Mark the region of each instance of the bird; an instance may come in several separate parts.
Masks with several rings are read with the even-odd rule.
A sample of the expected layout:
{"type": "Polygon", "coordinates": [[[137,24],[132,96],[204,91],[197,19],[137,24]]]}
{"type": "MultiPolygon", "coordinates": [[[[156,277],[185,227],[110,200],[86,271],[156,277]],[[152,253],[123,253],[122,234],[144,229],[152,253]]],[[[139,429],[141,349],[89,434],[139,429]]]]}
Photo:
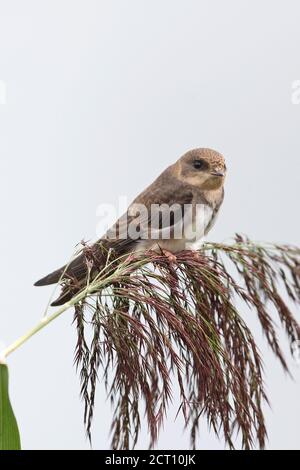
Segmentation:
{"type": "MultiPolygon", "coordinates": [[[[93,276],[99,269],[99,265],[105,265],[107,258],[107,252],[113,251],[119,258],[123,255],[133,256],[137,252],[146,252],[150,250],[160,250],[172,260],[176,253],[186,249],[197,249],[202,241],[214,224],[224,199],[224,183],[227,170],[223,155],[215,150],[208,148],[196,148],[186,152],[174,163],[168,167],[140,194],[136,197],[127,210],[103,236],[90,247],[94,259],[98,261],[92,271],[93,276]]],[[[40,286],[55,284],[63,284],[63,288],[59,297],[51,303],[51,306],[59,306],[69,301],[80,289],[91,274],[85,253],[81,253],[68,264],[58,269],[39,280],[33,285],[40,286]],[[71,278],[78,288],[68,287],[68,282],[71,278]]]]}

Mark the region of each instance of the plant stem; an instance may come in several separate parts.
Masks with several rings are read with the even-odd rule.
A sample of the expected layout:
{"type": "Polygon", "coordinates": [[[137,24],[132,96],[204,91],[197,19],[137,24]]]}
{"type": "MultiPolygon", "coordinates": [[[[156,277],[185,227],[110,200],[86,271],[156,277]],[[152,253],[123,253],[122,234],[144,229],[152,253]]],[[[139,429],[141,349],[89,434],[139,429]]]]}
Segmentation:
{"type": "Polygon", "coordinates": [[[17,349],[35,334],[46,326],[56,318],[62,314],[70,306],[65,305],[60,309],[53,313],[53,314],[46,317],[43,317],[37,325],[31,329],[25,334],[19,338],[15,341],[2,352],[1,357],[5,358],[10,354],[17,349]]]}
{"type": "Polygon", "coordinates": [[[71,307],[74,305],[88,294],[89,294],[93,287],[89,286],[75,296],[68,302],[55,312],[53,314],[43,317],[36,326],[31,329],[25,334],[20,337],[9,346],[5,350],[1,352],[0,357],[1,355],[2,360],[5,360],[7,356],[13,352],[21,346],[34,335],[71,307]]]}
{"type": "MultiPolygon", "coordinates": [[[[116,269],[114,273],[104,279],[100,279],[99,280],[97,276],[86,288],[81,291],[68,302],[63,305],[62,307],[52,314],[43,317],[38,323],[38,324],[31,329],[25,334],[20,337],[9,346],[5,350],[0,352],[0,363],[5,362],[7,356],[13,352],[21,346],[34,335],[58,317],[67,310],[73,306],[81,300],[90,294],[96,289],[104,286],[108,284],[115,277],[122,273],[122,269],[127,267],[126,262],[125,265],[121,265],[116,269]]],[[[137,268],[146,261],[140,262],[134,263],[137,268]]]]}

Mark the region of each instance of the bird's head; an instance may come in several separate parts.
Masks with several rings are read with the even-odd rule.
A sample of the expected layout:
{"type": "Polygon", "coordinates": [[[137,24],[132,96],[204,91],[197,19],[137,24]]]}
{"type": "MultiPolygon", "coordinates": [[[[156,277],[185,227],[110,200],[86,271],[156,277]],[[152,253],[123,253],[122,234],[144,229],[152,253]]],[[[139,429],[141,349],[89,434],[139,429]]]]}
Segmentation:
{"type": "Polygon", "coordinates": [[[177,177],[186,183],[197,187],[203,190],[212,190],[220,188],[223,185],[226,173],[226,167],[224,157],[216,151],[206,148],[200,148],[187,151],[175,164],[175,170],[177,177]]]}

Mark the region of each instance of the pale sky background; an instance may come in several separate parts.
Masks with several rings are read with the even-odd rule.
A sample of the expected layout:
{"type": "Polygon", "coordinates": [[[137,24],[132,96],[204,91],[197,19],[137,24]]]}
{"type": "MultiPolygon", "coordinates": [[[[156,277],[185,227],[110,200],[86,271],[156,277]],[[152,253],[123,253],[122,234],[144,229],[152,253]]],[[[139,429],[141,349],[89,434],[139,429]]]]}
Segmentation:
{"type": "MultiPolygon", "coordinates": [[[[258,240],[299,243],[300,125],[300,105],[292,104],[292,83],[300,78],[300,5],[298,0],[127,0],[62,0],[32,1],[0,0],[0,79],[6,86],[6,103],[0,104],[1,283],[0,340],[8,344],[36,323],[42,314],[52,289],[33,288],[33,282],[68,260],[76,243],[83,239],[95,239],[97,223],[96,210],[100,203],[116,203],[120,194],[132,199],[164,169],[188,149],[195,147],[213,147],[225,155],[228,168],[225,202],[216,225],[209,235],[209,240],[224,241],[238,231],[258,240]]],[[[12,402],[17,416],[25,449],[89,449],[82,424],[83,406],[79,399],[79,380],[73,366],[73,352],[76,338],[70,311],[36,336],[9,358],[12,402]]],[[[285,376],[267,346],[260,341],[260,328],[254,323],[263,352],[266,382],[272,408],[266,410],[270,449],[300,449],[299,418],[299,365],[289,358],[294,381],[285,376]]],[[[94,430],[94,448],[108,448],[111,410],[99,383],[94,430]]],[[[188,448],[189,434],[182,432],[182,420],[174,421],[177,408],[175,404],[159,440],[158,448],[188,448]]],[[[203,426],[199,448],[220,450],[224,446],[203,426]]],[[[145,426],[138,448],[146,448],[149,443],[145,426]]],[[[246,318],[252,325],[251,311],[246,318]]]]}

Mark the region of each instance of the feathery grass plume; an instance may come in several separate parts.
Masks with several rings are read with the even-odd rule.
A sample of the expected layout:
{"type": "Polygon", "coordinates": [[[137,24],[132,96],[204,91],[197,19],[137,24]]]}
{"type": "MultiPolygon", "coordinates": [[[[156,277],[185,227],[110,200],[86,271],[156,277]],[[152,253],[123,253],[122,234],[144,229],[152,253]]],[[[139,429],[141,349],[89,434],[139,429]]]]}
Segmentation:
{"type": "MultiPolygon", "coordinates": [[[[287,364],[279,344],[269,305],[273,304],[285,329],[292,349],[300,341],[300,328],[287,303],[288,299],[300,304],[300,249],[289,246],[255,244],[245,237],[237,235],[232,245],[212,243],[206,244],[198,251],[182,251],[173,259],[155,251],[114,260],[113,253],[108,253],[106,265],[93,280],[89,279],[87,294],[76,306],[74,320],[77,326],[78,338],[75,356],[76,365],[80,368],[81,392],[85,406],[84,419],[87,432],[90,439],[98,374],[101,370],[100,382],[104,384],[114,410],[111,429],[113,449],[133,449],[137,442],[141,425],[141,417],[145,413],[150,436],[150,447],[154,447],[172,399],[173,379],[177,380],[180,392],[181,404],[178,411],[183,413],[186,428],[190,429],[191,447],[196,448],[200,420],[206,418],[210,428],[232,449],[235,432],[241,436],[243,448],[248,449],[257,445],[264,449],[267,434],[262,407],[267,400],[263,382],[261,357],[251,332],[235,306],[237,297],[257,313],[263,331],[272,350],[287,371],[287,364]],[[277,289],[280,284],[285,288],[287,302],[277,289]],[[232,278],[232,266],[238,275],[232,278]]],[[[89,268],[98,263],[88,247],[84,247],[89,268]]]]}

